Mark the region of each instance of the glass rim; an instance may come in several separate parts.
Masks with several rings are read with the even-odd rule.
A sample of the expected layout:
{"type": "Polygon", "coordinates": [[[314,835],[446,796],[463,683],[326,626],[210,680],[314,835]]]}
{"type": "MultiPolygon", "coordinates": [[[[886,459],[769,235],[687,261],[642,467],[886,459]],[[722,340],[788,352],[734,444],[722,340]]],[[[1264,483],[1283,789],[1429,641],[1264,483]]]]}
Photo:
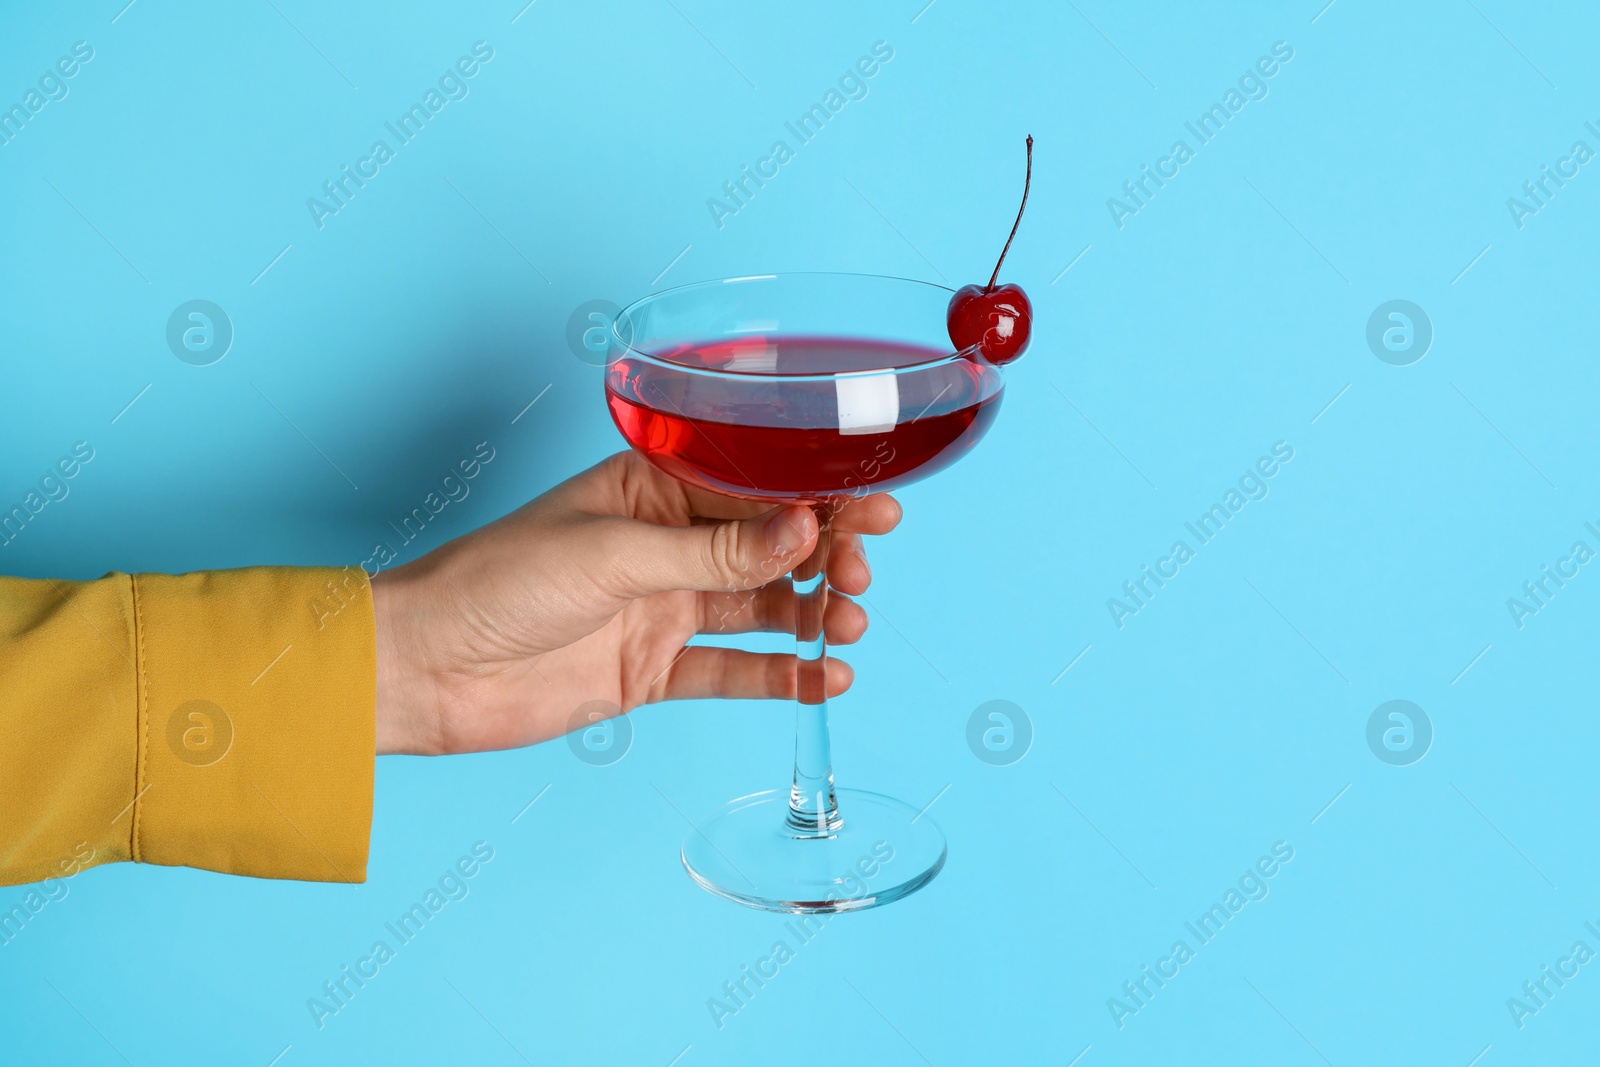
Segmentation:
{"type": "Polygon", "coordinates": [[[643,306],[675,294],[727,284],[797,278],[851,278],[881,282],[894,282],[912,286],[921,286],[953,296],[955,291],[947,286],[919,279],[898,276],[835,271],[796,271],[705,279],[663,289],[635,300],[620,310],[614,318],[610,332],[613,342],[626,351],[608,360],[608,367],[623,358],[635,358],[657,366],[698,376],[749,381],[813,380],[854,375],[898,375],[925,371],[963,359],[975,360],[984,367],[999,371],[999,367],[982,356],[980,345],[973,345],[925,360],[896,367],[855,371],[830,371],[780,374],[757,371],[728,371],[682,363],[636,347],[629,338],[622,336],[621,323],[631,322],[630,313],[643,306]]]}

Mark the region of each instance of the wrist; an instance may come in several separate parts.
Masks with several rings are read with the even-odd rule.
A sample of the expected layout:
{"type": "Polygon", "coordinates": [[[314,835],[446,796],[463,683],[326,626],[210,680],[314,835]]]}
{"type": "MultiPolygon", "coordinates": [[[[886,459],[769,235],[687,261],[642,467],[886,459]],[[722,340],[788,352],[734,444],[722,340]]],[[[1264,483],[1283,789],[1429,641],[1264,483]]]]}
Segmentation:
{"type": "Polygon", "coordinates": [[[421,608],[426,603],[416,578],[405,567],[381,573],[371,579],[377,665],[375,716],[376,754],[432,754],[438,751],[435,741],[438,735],[437,699],[428,668],[421,608]]]}

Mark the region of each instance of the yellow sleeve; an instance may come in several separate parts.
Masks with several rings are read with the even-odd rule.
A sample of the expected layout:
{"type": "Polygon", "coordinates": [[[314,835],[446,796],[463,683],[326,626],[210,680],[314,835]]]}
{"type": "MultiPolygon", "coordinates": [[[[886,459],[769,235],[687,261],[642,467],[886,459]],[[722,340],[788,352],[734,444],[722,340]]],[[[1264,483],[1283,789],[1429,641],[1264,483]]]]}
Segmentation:
{"type": "Polygon", "coordinates": [[[0,885],[31,883],[104,863],[128,860],[260,877],[347,882],[365,881],[374,770],[375,642],[370,587],[363,569],[261,567],[176,575],[114,573],[88,583],[0,577],[0,885]]]}

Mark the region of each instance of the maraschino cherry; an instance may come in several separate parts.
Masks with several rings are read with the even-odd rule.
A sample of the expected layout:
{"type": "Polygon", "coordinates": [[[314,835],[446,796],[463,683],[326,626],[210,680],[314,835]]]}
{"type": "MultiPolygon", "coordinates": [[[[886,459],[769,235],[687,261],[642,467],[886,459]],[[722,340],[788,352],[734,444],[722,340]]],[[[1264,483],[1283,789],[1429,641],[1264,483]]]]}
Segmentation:
{"type": "Polygon", "coordinates": [[[1014,284],[996,285],[999,270],[1020,222],[1031,182],[1031,159],[1033,139],[1031,135],[1026,138],[1027,164],[1024,192],[1018,215],[988,284],[983,287],[969,283],[955,292],[948,305],[947,326],[951,340],[959,351],[977,346],[985,359],[996,365],[1005,364],[1021,356],[1030,338],[1032,312],[1030,302],[1021,288],[1014,284]]]}

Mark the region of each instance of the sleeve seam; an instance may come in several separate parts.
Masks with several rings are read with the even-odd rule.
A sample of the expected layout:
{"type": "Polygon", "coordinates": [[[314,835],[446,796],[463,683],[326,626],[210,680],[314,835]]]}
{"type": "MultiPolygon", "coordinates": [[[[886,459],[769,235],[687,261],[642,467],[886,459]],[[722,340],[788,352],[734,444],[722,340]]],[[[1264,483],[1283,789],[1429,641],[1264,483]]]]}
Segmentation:
{"type": "Polygon", "coordinates": [[[133,810],[130,822],[130,856],[133,862],[142,862],[140,826],[142,806],[140,800],[147,789],[148,719],[148,692],[145,680],[144,630],[137,575],[130,575],[134,621],[136,733],[135,794],[132,804],[133,810]]]}

